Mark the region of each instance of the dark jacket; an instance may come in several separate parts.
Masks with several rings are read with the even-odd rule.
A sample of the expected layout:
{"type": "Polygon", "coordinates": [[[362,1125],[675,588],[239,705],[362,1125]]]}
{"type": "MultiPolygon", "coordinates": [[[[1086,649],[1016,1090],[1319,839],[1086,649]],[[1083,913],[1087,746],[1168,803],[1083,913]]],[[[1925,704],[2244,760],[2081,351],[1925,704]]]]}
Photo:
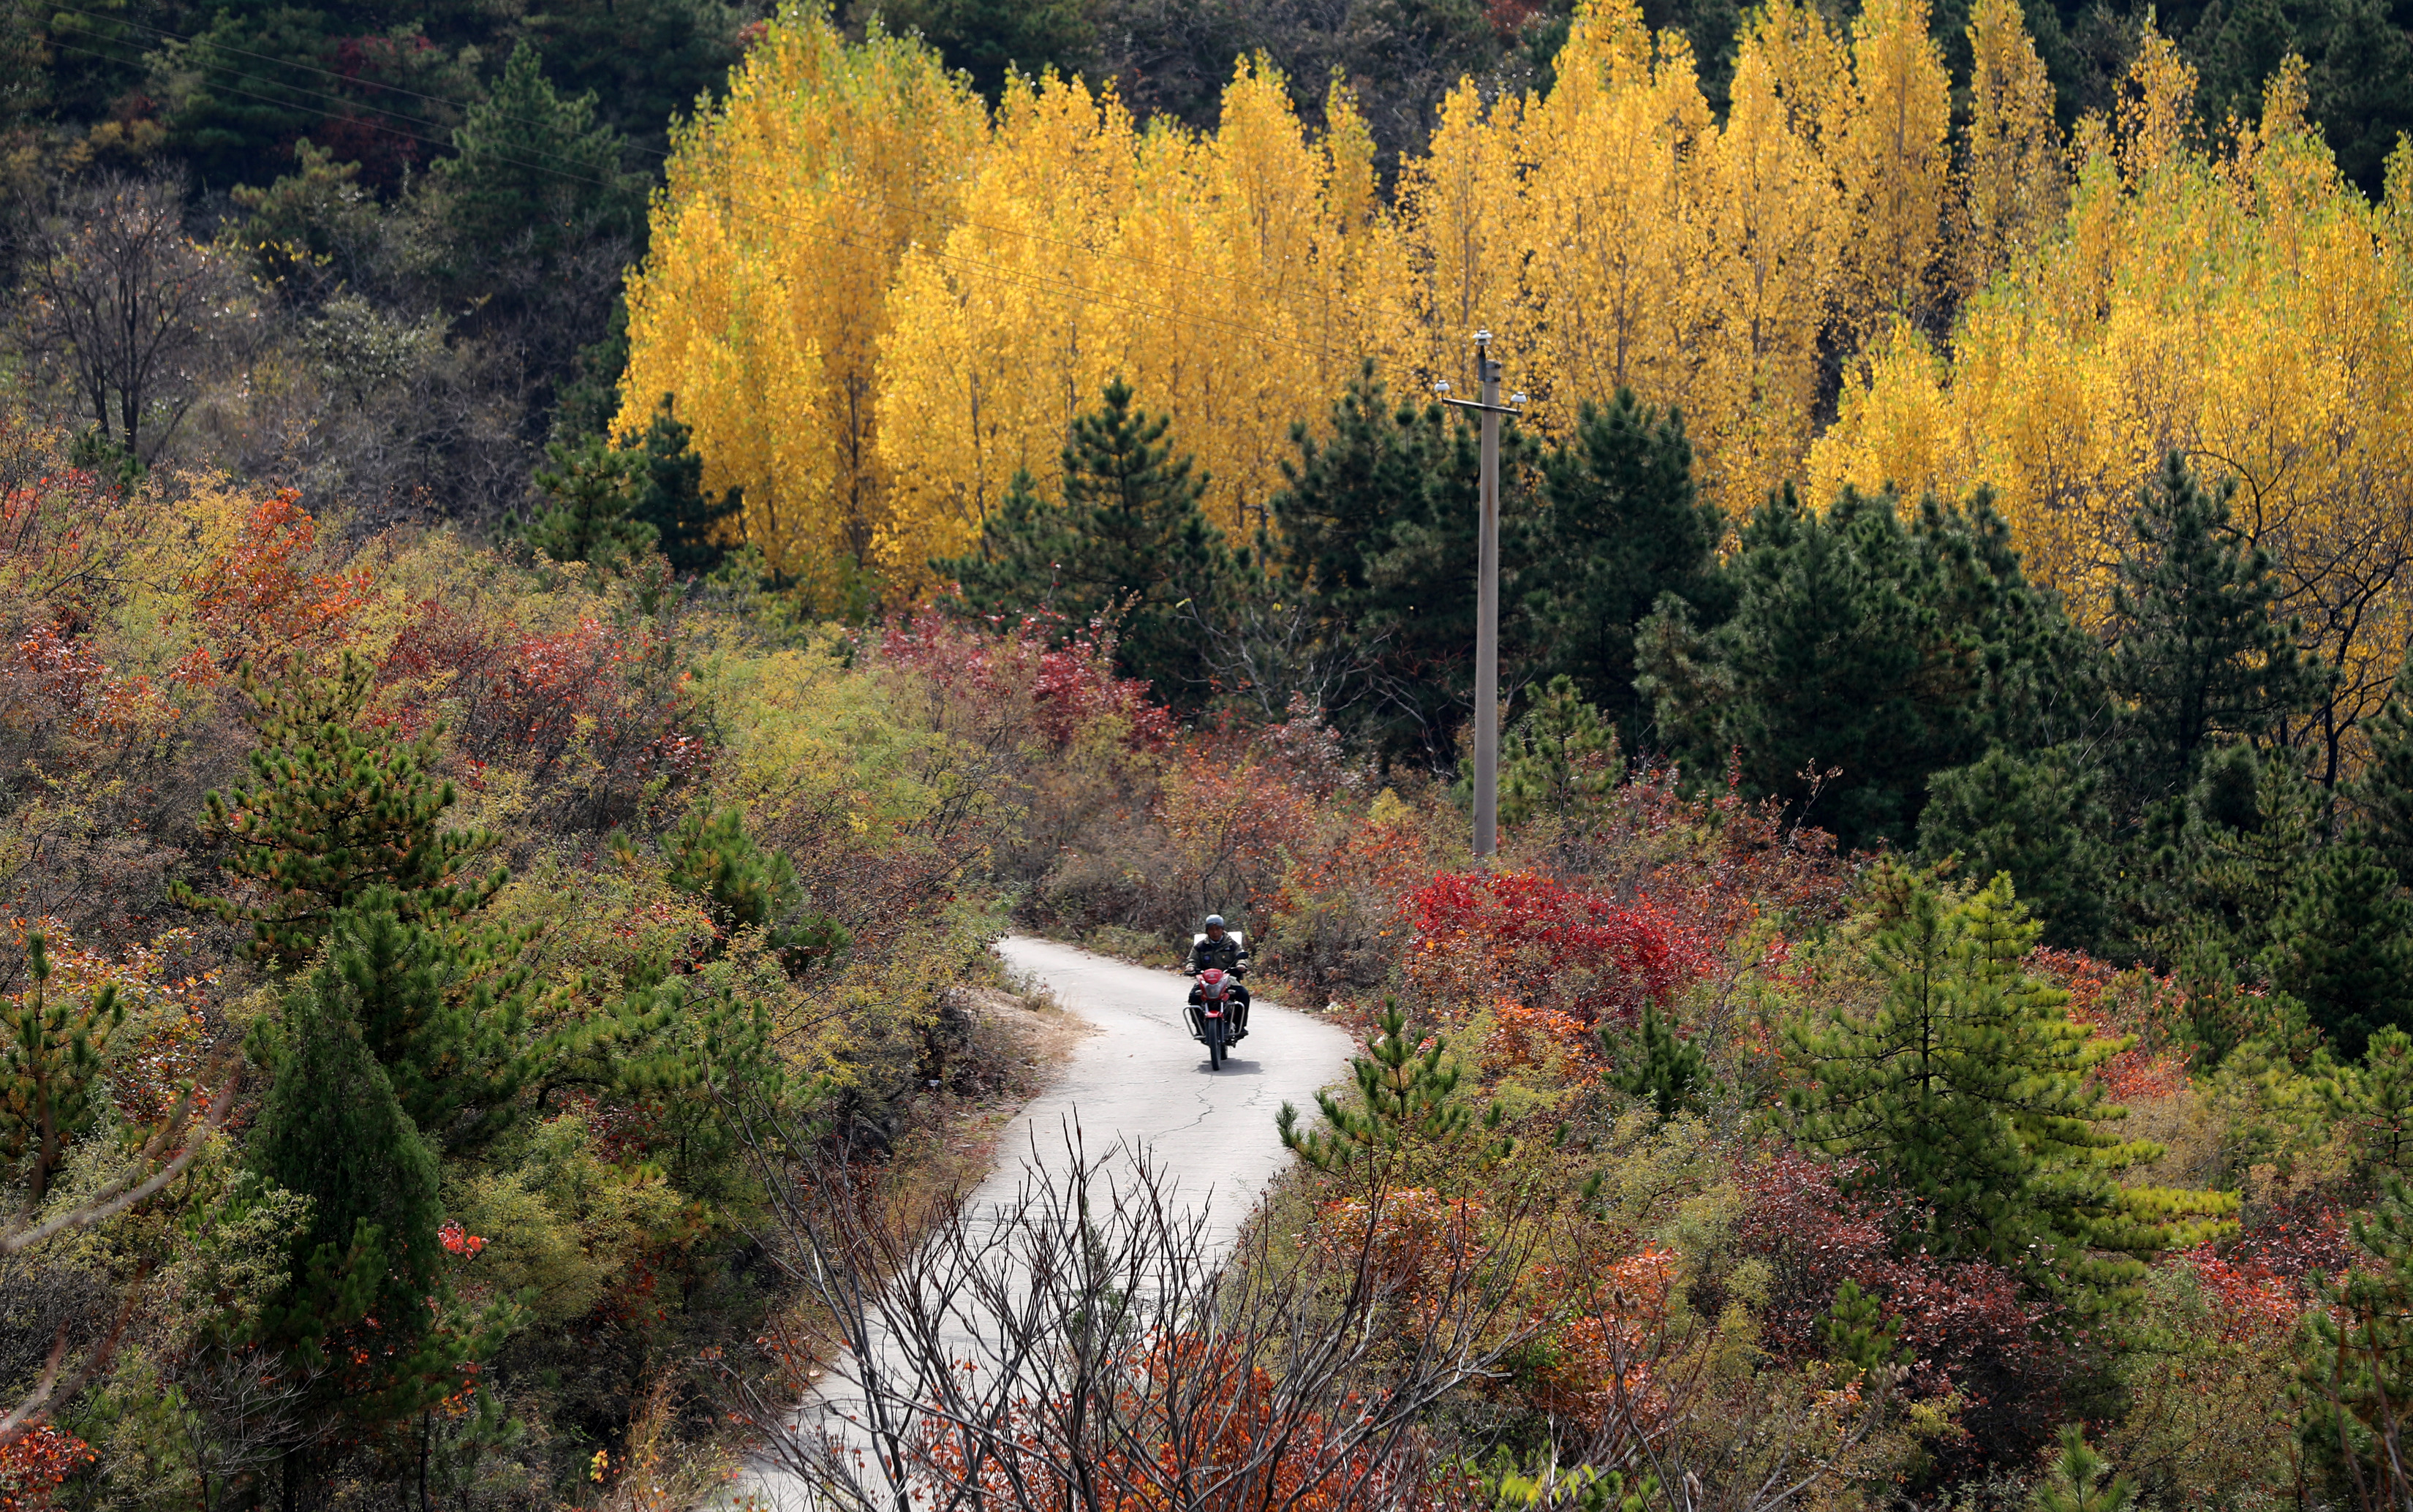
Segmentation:
{"type": "Polygon", "coordinates": [[[1211,967],[1234,973],[1245,967],[1248,961],[1247,952],[1236,936],[1228,931],[1220,942],[1208,938],[1200,938],[1194,941],[1185,969],[1193,975],[1211,967]]]}

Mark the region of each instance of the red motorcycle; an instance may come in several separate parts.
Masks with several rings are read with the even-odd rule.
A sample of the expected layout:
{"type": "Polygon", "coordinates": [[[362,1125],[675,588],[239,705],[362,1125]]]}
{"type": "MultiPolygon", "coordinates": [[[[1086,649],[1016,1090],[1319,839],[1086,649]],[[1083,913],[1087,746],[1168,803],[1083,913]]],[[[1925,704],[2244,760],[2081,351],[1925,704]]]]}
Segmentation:
{"type": "Polygon", "coordinates": [[[1237,980],[1219,968],[1209,968],[1197,974],[1198,997],[1193,1008],[1193,1036],[1207,1046],[1211,1069],[1220,1071],[1226,1056],[1233,1026],[1231,1012],[1235,1004],[1237,980]]]}

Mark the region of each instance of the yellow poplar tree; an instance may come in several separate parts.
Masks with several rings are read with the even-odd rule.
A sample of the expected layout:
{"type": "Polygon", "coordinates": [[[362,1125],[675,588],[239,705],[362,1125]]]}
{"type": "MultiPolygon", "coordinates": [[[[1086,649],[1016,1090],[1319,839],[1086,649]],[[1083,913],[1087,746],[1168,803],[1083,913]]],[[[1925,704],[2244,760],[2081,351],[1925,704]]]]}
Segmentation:
{"type": "Polygon", "coordinates": [[[624,436],[643,429],[663,393],[674,393],[706,465],[704,487],[745,489],[744,537],[828,600],[889,527],[887,482],[877,437],[876,367],[891,277],[910,245],[938,240],[953,218],[965,165],[978,157],[987,128],[983,103],[918,42],[879,35],[850,45],[818,8],[784,11],[732,74],[727,100],[679,131],[654,212],[648,262],[628,281],[630,356],[616,428],[624,436]]]}
{"type": "Polygon", "coordinates": [[[1855,332],[1875,331],[1893,316],[1918,317],[1927,311],[1933,296],[1932,278],[1943,245],[1949,173],[1949,80],[1930,32],[1927,0],[1869,0],[1854,24],[1851,91],[1839,123],[1828,126],[1825,146],[1843,200],[1847,218],[1843,245],[1843,312],[1855,332]]]}
{"type": "Polygon", "coordinates": [[[2067,200],[2062,149],[2054,117],[2054,95],[2017,0],[1978,0],[1967,31],[1972,48],[1971,109],[1957,217],[1954,259],[1962,291],[1973,291],[2060,221],[2067,200]]]}
{"type": "Polygon", "coordinates": [[[1948,361],[1901,334],[1847,384],[1835,427],[1813,448],[1811,469],[1820,493],[1887,481],[1955,495],[1981,482],[1995,484],[2033,574],[2065,592],[2082,621],[2110,630],[2111,569],[2127,545],[2139,489],[2169,450],[2184,452],[2202,473],[2235,479],[2238,528],[2272,552],[2286,587],[2283,610],[2304,618],[2307,650],[2339,673],[2332,702],[2288,736],[2314,747],[2331,776],[2356,761],[2355,725],[2376,708],[2406,649],[2413,557],[2413,320],[2406,308],[2413,264],[2400,206],[2413,194],[2413,154],[2400,154],[2385,201],[2375,207],[2343,179],[2304,112],[2301,64],[2273,78],[2259,123],[2217,153],[2193,137],[2192,80],[2164,38],[2147,37],[2116,132],[2090,128],[2064,228],[1965,304],[1948,361]]]}

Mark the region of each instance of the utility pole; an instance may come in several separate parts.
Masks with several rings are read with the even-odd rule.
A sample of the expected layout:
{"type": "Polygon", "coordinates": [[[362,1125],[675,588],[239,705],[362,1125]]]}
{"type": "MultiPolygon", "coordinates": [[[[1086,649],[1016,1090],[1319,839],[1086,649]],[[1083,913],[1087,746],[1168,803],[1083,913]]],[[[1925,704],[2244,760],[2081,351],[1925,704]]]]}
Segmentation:
{"type": "Polygon", "coordinates": [[[1517,413],[1526,397],[1522,392],[1513,394],[1509,406],[1500,404],[1499,384],[1503,366],[1489,357],[1490,332],[1477,330],[1473,343],[1480,398],[1472,401],[1450,397],[1446,379],[1435,385],[1444,403],[1480,412],[1479,540],[1474,728],[1473,854],[1486,859],[1496,852],[1497,781],[1499,727],[1498,638],[1500,481],[1500,416],[1517,413]]]}

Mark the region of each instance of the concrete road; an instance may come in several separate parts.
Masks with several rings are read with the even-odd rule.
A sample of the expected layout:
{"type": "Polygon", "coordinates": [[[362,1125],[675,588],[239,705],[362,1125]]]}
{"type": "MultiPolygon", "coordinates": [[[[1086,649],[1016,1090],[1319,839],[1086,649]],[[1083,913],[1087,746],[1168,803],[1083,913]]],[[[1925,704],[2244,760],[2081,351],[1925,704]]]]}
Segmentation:
{"type": "MultiPolygon", "coordinates": [[[[1000,1141],[999,1166],[970,1199],[974,1215],[994,1211],[1013,1198],[1035,1155],[1044,1168],[1059,1171],[1069,1163],[1063,1131],[1075,1119],[1092,1159],[1119,1140],[1148,1148],[1158,1169],[1175,1178],[1177,1197],[1192,1210],[1204,1207],[1218,1250],[1228,1247],[1264,1188],[1291,1158],[1276,1133],[1275,1116],[1286,1100],[1311,1118],[1316,1091],[1343,1078],[1353,1047],[1349,1036],[1335,1025],[1257,997],[1251,1006],[1249,1036],[1218,1072],[1210,1068],[1204,1047],[1189,1038],[1184,1004],[1190,982],[1177,971],[1138,967],[1044,940],[1009,936],[995,948],[1015,974],[1052,991],[1058,1002],[1098,1030],[1078,1043],[1051,1089],[1029,1104],[1000,1141]]],[[[807,1506],[801,1487],[765,1467],[742,1476],[722,1506],[746,1502],[783,1508],[807,1506]]],[[[843,1405],[836,1397],[802,1409],[808,1414],[843,1405]]]]}

